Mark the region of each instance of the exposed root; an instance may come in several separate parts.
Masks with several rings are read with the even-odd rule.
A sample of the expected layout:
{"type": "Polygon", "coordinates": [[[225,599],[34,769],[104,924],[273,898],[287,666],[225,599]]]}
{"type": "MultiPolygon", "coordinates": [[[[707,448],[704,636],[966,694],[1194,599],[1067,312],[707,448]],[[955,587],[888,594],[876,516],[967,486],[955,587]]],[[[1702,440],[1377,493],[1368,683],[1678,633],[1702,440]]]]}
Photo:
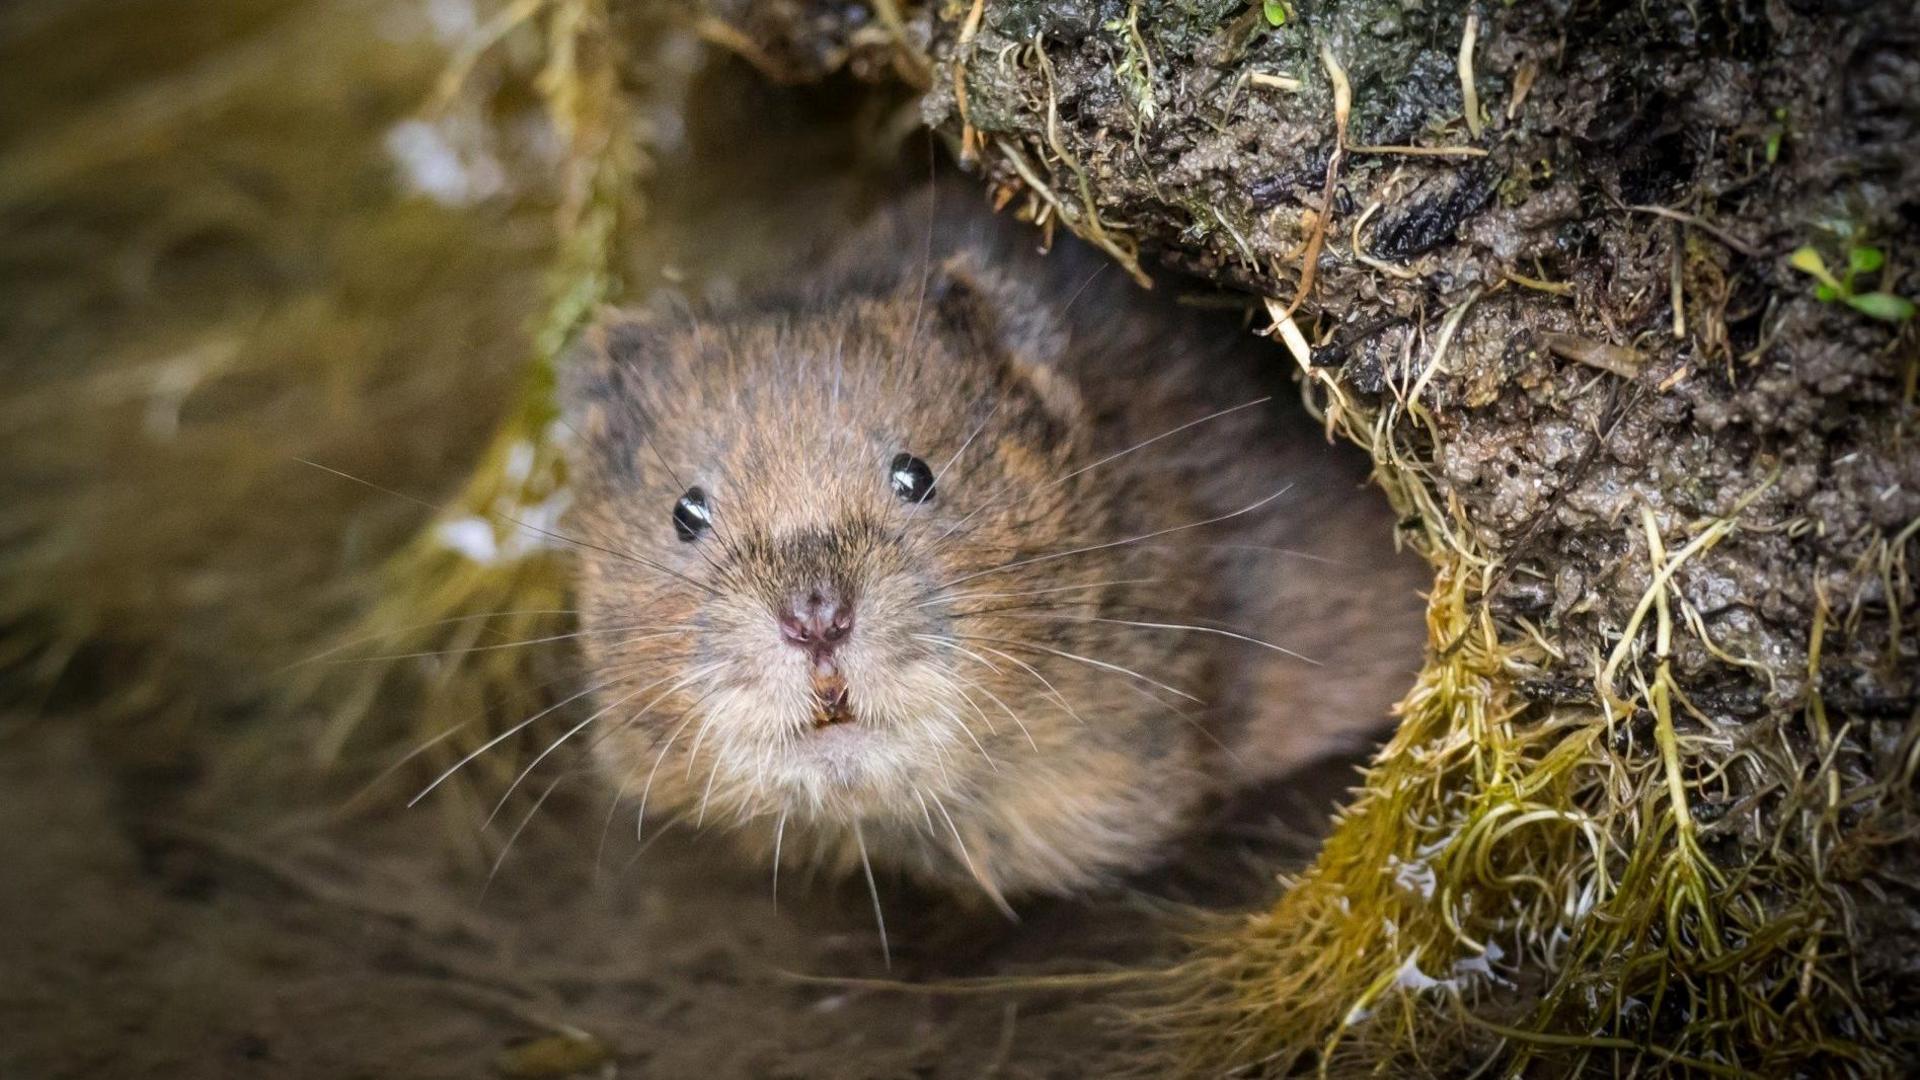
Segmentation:
{"type": "Polygon", "coordinates": [[[1348,124],[1352,105],[1352,91],[1344,69],[1330,47],[1322,42],[1319,53],[1322,65],[1333,87],[1335,122],[1335,147],[1329,158],[1319,207],[1305,245],[1296,294],[1284,310],[1283,317],[1291,317],[1301,306],[1310,294],[1318,269],[1318,261],[1333,211],[1334,191],[1346,149],[1348,124]]]}

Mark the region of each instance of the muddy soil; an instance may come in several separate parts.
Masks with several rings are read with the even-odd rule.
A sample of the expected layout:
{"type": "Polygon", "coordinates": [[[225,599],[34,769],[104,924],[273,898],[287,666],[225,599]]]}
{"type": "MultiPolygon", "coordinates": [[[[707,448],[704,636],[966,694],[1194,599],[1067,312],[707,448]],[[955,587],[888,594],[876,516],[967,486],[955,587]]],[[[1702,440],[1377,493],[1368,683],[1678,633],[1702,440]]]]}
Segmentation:
{"type": "Polygon", "coordinates": [[[942,990],[942,984],[991,976],[1096,975],[1167,958],[1178,903],[1247,901],[1260,893],[1272,867],[1299,863],[1348,769],[1330,767],[1315,790],[1279,795],[1193,846],[1187,867],[1086,902],[1024,905],[1020,924],[891,884],[882,885],[893,959],[884,963],[865,890],[790,879],[774,899],[766,873],[731,857],[720,838],[668,831],[638,850],[624,814],[603,850],[606,796],[554,797],[495,872],[460,856],[436,814],[394,810],[406,791],[385,787],[378,812],[338,816],[338,794],[292,779],[240,801],[231,785],[207,808],[205,757],[175,743],[158,762],[94,741],[95,716],[10,717],[0,751],[0,858],[9,869],[0,907],[8,932],[0,941],[0,1074],[31,1080],[96,1077],[644,1076],[664,1078],[1086,1076],[1122,1044],[1114,987],[942,990]]]}

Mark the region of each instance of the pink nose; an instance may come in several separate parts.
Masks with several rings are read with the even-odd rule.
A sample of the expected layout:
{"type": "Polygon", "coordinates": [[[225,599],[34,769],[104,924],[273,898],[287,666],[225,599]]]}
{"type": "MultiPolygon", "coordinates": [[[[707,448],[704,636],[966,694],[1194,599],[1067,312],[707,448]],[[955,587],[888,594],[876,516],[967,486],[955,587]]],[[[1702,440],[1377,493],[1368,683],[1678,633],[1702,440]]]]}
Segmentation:
{"type": "Polygon", "coordinates": [[[832,589],[822,587],[795,596],[778,618],[783,638],[791,644],[818,656],[830,655],[849,635],[852,629],[854,615],[852,602],[843,599],[832,589]]]}

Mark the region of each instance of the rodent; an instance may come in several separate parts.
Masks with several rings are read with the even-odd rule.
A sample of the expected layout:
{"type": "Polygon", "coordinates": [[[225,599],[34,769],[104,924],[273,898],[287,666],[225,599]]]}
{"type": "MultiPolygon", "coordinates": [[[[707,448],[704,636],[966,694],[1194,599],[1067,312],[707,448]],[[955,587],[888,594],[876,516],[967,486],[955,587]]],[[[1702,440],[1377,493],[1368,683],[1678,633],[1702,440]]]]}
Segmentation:
{"type": "Polygon", "coordinates": [[[593,741],[599,770],[646,815],[725,825],[765,858],[852,873],[883,867],[992,898],[1081,891],[1154,863],[1207,800],[1377,738],[1421,659],[1423,566],[1392,543],[1396,522],[1384,499],[1364,490],[1365,457],[1330,444],[1293,395],[1275,346],[1138,289],[1077,244],[1038,254],[1034,234],[936,186],[896,204],[834,254],[790,275],[784,284],[713,312],[668,306],[601,317],[561,391],[573,429],[582,638],[605,718],[593,741]]]}

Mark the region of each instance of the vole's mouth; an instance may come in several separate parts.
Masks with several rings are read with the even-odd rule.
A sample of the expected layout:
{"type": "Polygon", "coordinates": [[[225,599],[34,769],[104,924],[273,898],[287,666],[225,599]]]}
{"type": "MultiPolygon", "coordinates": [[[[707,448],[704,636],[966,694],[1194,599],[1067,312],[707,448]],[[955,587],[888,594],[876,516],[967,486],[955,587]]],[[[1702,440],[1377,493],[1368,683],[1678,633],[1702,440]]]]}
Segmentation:
{"type": "Polygon", "coordinates": [[[836,668],[828,667],[824,669],[817,667],[812,675],[813,705],[811,716],[811,725],[814,730],[850,723],[855,719],[846,682],[836,668]]]}

